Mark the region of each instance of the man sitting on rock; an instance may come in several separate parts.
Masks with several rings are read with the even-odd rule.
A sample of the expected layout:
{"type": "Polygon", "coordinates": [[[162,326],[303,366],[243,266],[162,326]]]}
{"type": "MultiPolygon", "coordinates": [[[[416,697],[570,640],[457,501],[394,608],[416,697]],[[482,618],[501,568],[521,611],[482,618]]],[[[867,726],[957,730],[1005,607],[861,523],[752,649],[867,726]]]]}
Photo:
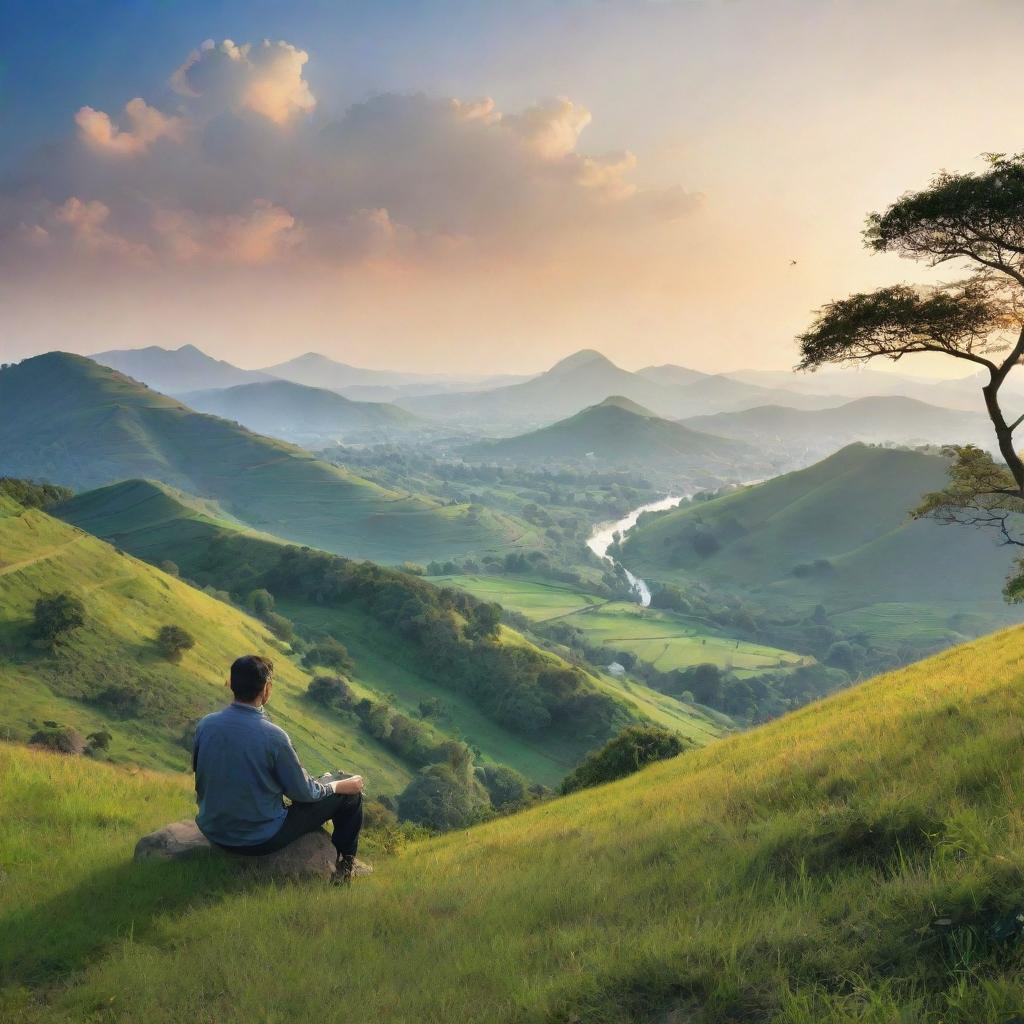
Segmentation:
{"type": "Polygon", "coordinates": [[[263,710],[272,692],[273,663],[267,658],[248,654],[235,660],[230,669],[230,687],[236,699],[228,707],[204,717],[197,726],[192,754],[199,811],[195,821],[204,835],[213,843],[235,854],[256,856],[276,852],[303,835],[318,829],[329,820],[333,822],[333,842],[338,854],[335,881],[348,882],[353,877],[358,840],[362,822],[362,777],[357,775],[338,780],[314,779],[303,769],[286,732],[269,720],[263,710]],[[283,795],[291,798],[291,806],[284,806],[283,795]]]}

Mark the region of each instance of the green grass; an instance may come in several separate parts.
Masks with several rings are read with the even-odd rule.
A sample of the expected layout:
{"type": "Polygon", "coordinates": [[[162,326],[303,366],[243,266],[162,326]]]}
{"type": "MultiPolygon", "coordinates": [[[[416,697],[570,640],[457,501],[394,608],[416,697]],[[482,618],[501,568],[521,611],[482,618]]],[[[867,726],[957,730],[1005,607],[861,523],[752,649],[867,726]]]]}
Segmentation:
{"type": "Polygon", "coordinates": [[[1006,1024],[1024,1003],[1023,947],[993,939],[990,926],[1024,904],[1024,770],[1020,708],[1023,632],[1018,628],[977,641],[830,698],[778,721],[654,766],[620,782],[553,801],[519,815],[415,845],[349,892],[304,885],[253,888],[242,894],[198,866],[188,887],[181,867],[132,868],[126,863],[135,834],[178,813],[172,783],[144,776],[120,784],[112,768],[84,765],[79,790],[102,808],[94,821],[88,800],[68,796],[60,759],[48,771],[38,755],[0,751],[0,792],[7,812],[0,854],[8,875],[2,951],[8,1016],[30,1024],[74,1020],[169,1023],[259,1021],[287,1024],[345,1015],[376,1024],[538,1024],[542,1022],[752,1024],[1006,1024]],[[32,842],[64,816],[79,852],[77,859],[32,842]],[[166,898],[136,900],[142,885],[166,898]],[[44,962],[58,935],[56,966],[44,962]],[[80,923],[97,906],[88,935],[80,923]]]}
{"type": "Polygon", "coordinates": [[[311,770],[352,764],[374,779],[377,793],[398,793],[411,776],[409,769],[356,726],[341,723],[303,698],[310,676],[277,650],[278,644],[259,621],[39,510],[0,516],[0,736],[26,739],[48,719],[74,727],[84,734],[105,728],[115,736],[109,754],[115,761],[175,769],[187,769],[189,753],[181,738],[189,722],[225,703],[231,697],[225,686],[230,661],[246,652],[268,653],[277,665],[277,685],[271,711],[275,720],[288,731],[311,770]],[[64,590],[84,600],[87,624],[70,638],[60,661],[28,647],[26,641],[35,600],[40,595],[64,590]],[[94,683],[139,682],[154,706],[144,718],[120,720],[79,699],[94,683]],[[194,636],[196,645],[177,666],[160,658],[152,642],[161,625],[180,624],[194,636]]]}
{"type": "Polygon", "coordinates": [[[230,516],[251,527],[348,556],[390,562],[508,551],[522,544],[544,546],[543,536],[534,528],[507,515],[462,505],[450,506],[433,497],[380,487],[341,467],[319,460],[300,448],[254,434],[233,423],[196,412],[117,373],[81,357],[50,352],[0,371],[0,473],[31,478],[42,478],[84,490],[134,478],[152,478],[218,504],[230,516]]]}
{"type": "Polygon", "coordinates": [[[436,578],[436,582],[459,587],[484,600],[496,601],[536,622],[558,620],[582,630],[591,644],[629,652],[663,672],[711,662],[742,677],[768,671],[784,671],[813,660],[786,650],[723,636],[694,621],[667,611],[642,607],[632,602],[610,601],[567,584],[549,583],[521,577],[456,575],[436,578]]]}

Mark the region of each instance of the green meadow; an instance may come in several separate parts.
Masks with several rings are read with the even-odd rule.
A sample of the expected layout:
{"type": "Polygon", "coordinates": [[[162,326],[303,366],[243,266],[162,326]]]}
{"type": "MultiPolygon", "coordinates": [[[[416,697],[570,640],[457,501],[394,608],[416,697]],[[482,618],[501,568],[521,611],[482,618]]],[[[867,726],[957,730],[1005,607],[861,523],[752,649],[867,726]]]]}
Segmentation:
{"type": "Polygon", "coordinates": [[[568,585],[507,576],[456,575],[436,578],[436,582],[461,587],[482,600],[496,601],[536,622],[562,621],[581,630],[592,645],[629,652],[663,672],[710,662],[743,677],[769,671],[783,671],[814,661],[792,652],[724,636],[707,626],[668,611],[643,607],[632,602],[610,601],[568,585]]]}
{"type": "Polygon", "coordinates": [[[1024,763],[1020,758],[1021,630],[1013,628],[841,693],[767,725],[680,756],[616,783],[553,800],[515,816],[415,844],[376,863],[376,874],[345,892],[307,884],[243,886],[213,863],[133,866],[128,859],[137,834],[187,812],[191,801],[184,779],[60,759],[13,746],[0,749],[0,805],[7,828],[0,834],[3,1013],[26,1024],[85,1020],[111,1022],[266,1021],[287,1024],[338,1016],[374,1022],[661,1024],[665,1022],[807,1024],[829,1021],[876,1024],[1006,1024],[1024,1003],[1021,947],[1014,940],[1014,916],[1024,904],[1024,763]],[[61,820],[62,843],[53,844],[53,820],[61,820]]]}

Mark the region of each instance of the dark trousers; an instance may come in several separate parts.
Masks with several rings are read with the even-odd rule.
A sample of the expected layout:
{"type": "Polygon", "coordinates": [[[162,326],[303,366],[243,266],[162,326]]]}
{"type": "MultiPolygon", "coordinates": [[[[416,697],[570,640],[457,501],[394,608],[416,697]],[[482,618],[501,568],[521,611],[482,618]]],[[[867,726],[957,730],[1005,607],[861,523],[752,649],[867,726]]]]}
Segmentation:
{"type": "Polygon", "coordinates": [[[362,796],[358,794],[335,794],[314,802],[304,803],[293,803],[289,806],[286,818],[279,831],[271,838],[257,845],[224,848],[235,854],[254,856],[272,853],[280,850],[303,835],[317,830],[328,821],[333,821],[333,832],[332,841],[340,857],[356,855],[363,816],[362,796]]]}

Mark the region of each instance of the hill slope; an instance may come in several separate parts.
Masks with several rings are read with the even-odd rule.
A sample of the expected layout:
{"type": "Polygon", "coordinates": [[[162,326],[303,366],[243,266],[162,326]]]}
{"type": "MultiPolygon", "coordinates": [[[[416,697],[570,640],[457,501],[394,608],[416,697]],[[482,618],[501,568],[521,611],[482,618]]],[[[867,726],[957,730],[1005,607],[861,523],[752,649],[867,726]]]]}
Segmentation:
{"type": "Polygon", "coordinates": [[[388,562],[513,548],[532,528],[494,512],[445,505],[436,499],[388,490],[287,444],[252,433],[228,421],[201,414],[122,375],[81,357],[51,352],[0,371],[0,473],[47,480],[85,489],[131,478],[152,478],[220,504],[226,512],[251,526],[327,550],[388,562]]]}
{"type": "Polygon", "coordinates": [[[381,775],[381,792],[397,793],[411,776],[410,770],[352,723],[339,721],[303,698],[310,676],[284,657],[262,623],[43,511],[0,510],[0,694],[3,702],[2,735],[27,739],[49,719],[75,728],[84,735],[103,728],[114,734],[109,755],[120,762],[184,769],[189,765],[188,728],[200,716],[226,703],[225,681],[228,665],[243,652],[268,653],[278,667],[273,715],[292,735],[298,749],[313,768],[365,762],[381,775]],[[86,623],[53,655],[33,649],[26,640],[36,598],[65,591],[86,603],[86,623]],[[180,625],[193,635],[197,643],[178,666],[160,657],[153,639],[163,625],[180,625]]]}
{"type": "Polygon", "coordinates": [[[804,410],[779,406],[762,406],[741,411],[688,418],[684,423],[693,429],[731,438],[768,445],[775,443],[792,446],[797,444],[816,451],[830,451],[856,441],[870,442],[991,443],[991,429],[983,415],[942,408],[909,398],[897,396],[882,396],[858,399],[830,409],[804,410]]]}
{"type": "Polygon", "coordinates": [[[1019,612],[1003,605],[998,594],[1010,561],[1007,551],[983,531],[912,520],[907,515],[923,494],[945,485],[946,460],[916,451],[875,448],[854,444],[813,466],[706,503],[689,505],[638,526],[623,545],[623,563],[643,577],[663,582],[699,579],[757,596],[762,603],[781,602],[808,609],[824,602],[829,612],[868,612],[871,606],[909,602],[943,610],[944,615],[983,613],[994,624],[1020,620],[1019,612]]]}
{"type": "Polygon", "coordinates": [[[97,353],[91,357],[95,362],[123,373],[161,392],[176,393],[211,388],[224,388],[272,379],[270,375],[259,371],[244,370],[222,360],[216,360],[192,345],[184,345],[174,351],[155,346],[138,349],[114,350],[97,353]]]}
{"type": "Polygon", "coordinates": [[[753,459],[756,453],[744,443],[712,436],[664,419],[625,397],[613,396],[562,421],[526,434],[490,443],[483,443],[466,450],[466,454],[486,458],[535,461],[539,460],[590,459],[599,464],[639,466],[654,464],[670,464],[676,468],[718,465],[734,466],[738,461],[753,459]]]}
{"type": "Polygon", "coordinates": [[[409,435],[426,424],[413,414],[392,404],[354,401],[322,387],[312,387],[288,381],[267,381],[220,389],[214,389],[181,394],[181,400],[191,408],[237,422],[251,430],[298,443],[311,440],[382,441],[409,435]]]}
{"type": "MultiPolygon", "coordinates": [[[[512,766],[529,778],[551,786],[556,784],[594,744],[580,728],[525,734],[486,711],[486,700],[451,685],[450,672],[440,676],[431,667],[425,649],[414,642],[410,631],[383,620],[370,595],[360,588],[345,601],[332,601],[320,591],[314,598],[300,588],[280,586],[274,579],[287,552],[278,540],[240,531],[237,525],[219,520],[170,490],[147,481],[130,481],[77,496],[54,510],[57,515],[151,562],[174,561],[185,577],[243,594],[254,587],[268,586],[278,598],[278,608],[308,635],[330,634],[347,646],[356,660],[360,679],[381,693],[393,694],[398,708],[415,715],[422,700],[435,697],[444,705],[439,727],[466,740],[493,760],[512,766]]],[[[603,697],[612,699],[637,718],[655,721],[701,744],[723,733],[721,722],[641,685],[625,688],[608,677],[589,675],[586,681],[603,697]]],[[[502,646],[547,659],[552,667],[565,668],[565,661],[540,651],[513,630],[502,630],[502,646]]],[[[504,688],[512,687],[506,666],[494,663],[481,668],[480,690],[494,676],[504,688]]],[[[351,565],[337,560],[329,575],[341,579],[352,572],[351,565]]],[[[393,573],[393,584],[407,583],[414,589],[426,585],[393,573]]],[[[435,598],[439,592],[431,587],[427,595],[435,598]]],[[[393,602],[401,603],[397,585],[393,602]]],[[[416,593],[408,593],[409,601],[416,602],[416,593]]],[[[315,580],[317,575],[312,566],[308,574],[315,580]]]]}
{"type": "Polygon", "coordinates": [[[189,809],[189,793],[157,777],[132,778],[98,765],[81,774],[82,801],[67,801],[52,766],[38,755],[0,748],[0,794],[6,819],[25,840],[5,852],[10,899],[5,931],[8,982],[34,985],[39,1001],[10,988],[9,1003],[27,1024],[85,1019],[98,1008],[109,1022],[195,1020],[197,1007],[220,1022],[266,1019],[292,1024],[320,1018],[325,998],[359,1008],[360,1019],[381,1024],[511,1024],[582,1021],[604,1024],[821,1024],[827,1022],[1007,1024],[1024,1002],[1018,910],[1024,903],[1024,822],[1019,712],[1021,631],[1013,629],[855,688],[762,728],[646,769],[642,774],[486,825],[413,846],[408,856],[378,862],[373,878],[345,893],[306,886],[258,889],[241,898],[205,864],[170,872],[125,863],[136,835],[189,809]],[[339,914],[360,948],[324,990],[323,947],[336,939],[339,914]],[[50,832],[54,805],[63,810],[75,850],[46,851],[50,871],[39,872],[38,844],[50,832]],[[114,819],[100,827],[91,800],[114,819]]]}

